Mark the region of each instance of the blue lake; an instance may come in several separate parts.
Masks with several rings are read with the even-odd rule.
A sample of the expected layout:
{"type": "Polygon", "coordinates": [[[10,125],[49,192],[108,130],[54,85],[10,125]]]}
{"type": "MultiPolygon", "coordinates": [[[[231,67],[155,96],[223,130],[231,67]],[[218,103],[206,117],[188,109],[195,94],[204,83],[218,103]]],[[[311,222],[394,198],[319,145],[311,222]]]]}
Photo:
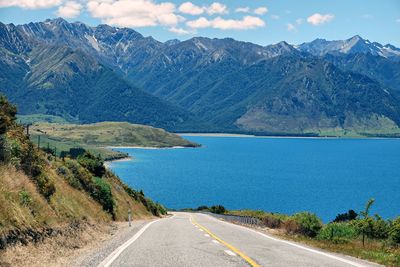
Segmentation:
{"type": "Polygon", "coordinates": [[[375,198],[375,203],[371,212],[378,213],[385,218],[391,218],[400,215],[400,139],[338,139],[272,138],[183,136],[189,140],[202,144],[202,148],[168,149],[147,149],[119,148],[120,151],[128,152],[134,159],[133,161],[117,161],[111,163],[110,168],[128,184],[137,189],[143,189],[146,195],[170,208],[176,209],[204,205],[222,204],[229,209],[257,209],[290,214],[301,211],[313,211],[326,222],[332,220],[339,213],[345,212],[350,209],[361,210],[369,198],[375,198]]]}

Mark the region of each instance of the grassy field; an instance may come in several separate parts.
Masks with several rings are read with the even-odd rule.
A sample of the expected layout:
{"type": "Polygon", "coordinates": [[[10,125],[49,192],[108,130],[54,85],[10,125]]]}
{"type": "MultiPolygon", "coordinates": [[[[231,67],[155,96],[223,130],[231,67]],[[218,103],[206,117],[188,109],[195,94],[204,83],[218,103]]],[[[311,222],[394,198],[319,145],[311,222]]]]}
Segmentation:
{"type": "Polygon", "coordinates": [[[71,148],[80,147],[90,151],[95,154],[99,154],[105,159],[116,159],[128,156],[124,153],[109,149],[106,147],[119,146],[158,147],[163,148],[178,146],[189,147],[195,147],[199,145],[190,142],[175,134],[169,133],[164,130],[147,126],[133,124],[122,122],[103,122],[92,124],[83,124],[43,123],[36,123],[32,125],[30,130],[31,136],[31,140],[38,145],[40,137],[40,146],[45,147],[56,148],[57,152],[67,151],[71,148]]]}

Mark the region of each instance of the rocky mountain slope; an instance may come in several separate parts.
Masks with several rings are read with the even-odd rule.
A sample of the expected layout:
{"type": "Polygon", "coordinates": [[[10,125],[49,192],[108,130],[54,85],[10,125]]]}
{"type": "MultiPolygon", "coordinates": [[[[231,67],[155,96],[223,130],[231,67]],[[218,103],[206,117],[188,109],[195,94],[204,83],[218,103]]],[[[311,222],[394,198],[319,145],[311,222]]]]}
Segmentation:
{"type": "Polygon", "coordinates": [[[173,40],[163,43],[130,29],[105,26],[90,27],[82,23],[69,23],[61,18],[23,25],[0,25],[0,38],[2,58],[0,67],[1,91],[16,100],[24,113],[43,113],[59,115],[86,122],[109,120],[121,120],[154,125],[172,130],[248,132],[294,134],[312,133],[317,134],[327,131],[340,131],[392,133],[398,131],[400,114],[399,109],[400,50],[394,46],[374,43],[356,36],[346,40],[328,41],[320,39],[299,45],[292,45],[285,42],[264,46],[229,39],[215,39],[196,37],[185,41],[173,40]],[[86,71],[81,71],[81,64],[88,66],[86,71]],[[142,88],[147,94],[131,85],[142,88]],[[149,95],[160,97],[162,101],[149,95]],[[73,101],[68,102],[68,95],[73,101]]]}

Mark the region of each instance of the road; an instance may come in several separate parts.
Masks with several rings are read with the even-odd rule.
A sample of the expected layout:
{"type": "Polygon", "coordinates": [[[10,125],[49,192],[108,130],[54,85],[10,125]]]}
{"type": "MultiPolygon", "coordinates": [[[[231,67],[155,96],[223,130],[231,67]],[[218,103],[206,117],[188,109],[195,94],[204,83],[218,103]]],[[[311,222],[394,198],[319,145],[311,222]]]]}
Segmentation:
{"type": "Polygon", "coordinates": [[[379,266],[368,262],[341,255],[328,253],[272,237],[248,228],[225,222],[204,214],[176,212],[172,217],[151,222],[138,231],[132,238],[109,256],[99,265],[104,267],[113,266],[236,266],[379,266]]]}

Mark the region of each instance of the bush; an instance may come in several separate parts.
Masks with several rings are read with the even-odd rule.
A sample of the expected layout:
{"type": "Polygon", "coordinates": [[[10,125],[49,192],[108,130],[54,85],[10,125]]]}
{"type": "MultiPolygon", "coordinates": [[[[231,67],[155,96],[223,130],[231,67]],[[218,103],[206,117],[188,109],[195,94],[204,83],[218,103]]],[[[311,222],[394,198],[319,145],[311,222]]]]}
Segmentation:
{"type": "Polygon", "coordinates": [[[334,220],[332,221],[335,222],[345,222],[349,221],[354,220],[357,218],[358,214],[353,210],[350,210],[346,213],[338,214],[334,220]]]}
{"type": "Polygon", "coordinates": [[[399,216],[392,222],[391,222],[388,234],[389,241],[392,245],[397,246],[399,246],[400,244],[400,216],[399,216]]]}
{"type": "Polygon", "coordinates": [[[85,154],[78,157],[77,160],[79,164],[80,164],[89,171],[95,176],[98,177],[103,177],[106,171],[103,160],[99,157],[97,157],[88,152],[85,153],[85,154]]]}
{"type": "Polygon", "coordinates": [[[29,192],[25,191],[20,191],[19,193],[20,201],[21,205],[25,206],[29,206],[32,202],[32,198],[29,192]]]}
{"type": "Polygon", "coordinates": [[[354,238],[358,236],[357,232],[353,225],[352,225],[348,223],[331,223],[326,225],[322,228],[318,234],[317,239],[322,240],[327,240],[331,241],[335,243],[345,243],[354,238]]]}
{"type": "Polygon", "coordinates": [[[375,217],[373,221],[372,230],[372,234],[370,235],[374,238],[381,239],[386,239],[388,236],[389,228],[389,224],[378,215],[375,215],[375,217]]]}
{"type": "Polygon", "coordinates": [[[321,221],[315,214],[308,212],[300,212],[302,213],[298,213],[293,216],[293,220],[296,221],[299,227],[299,233],[306,236],[310,237],[314,237],[317,236],[318,232],[319,232],[323,225],[321,221]]]}
{"type": "Polygon", "coordinates": [[[277,228],[281,227],[282,223],[282,220],[276,216],[275,216],[272,214],[267,214],[266,216],[262,218],[262,223],[266,226],[270,228],[277,228]]]}
{"type": "Polygon", "coordinates": [[[101,178],[95,177],[95,189],[92,193],[92,197],[96,200],[101,204],[102,204],[104,210],[110,213],[114,216],[114,202],[111,190],[111,185],[107,182],[101,178]]]}
{"type": "Polygon", "coordinates": [[[46,199],[50,199],[51,196],[55,193],[56,189],[54,183],[54,181],[47,176],[47,175],[43,173],[36,177],[36,183],[38,187],[39,191],[46,199]]]}
{"type": "Polygon", "coordinates": [[[282,225],[286,232],[290,234],[296,234],[300,233],[300,227],[299,225],[294,219],[290,218],[286,220],[285,220],[283,224],[282,225]]]}
{"type": "MultiPolygon", "coordinates": [[[[94,186],[93,177],[90,172],[83,167],[75,161],[73,160],[66,159],[64,164],[68,169],[71,173],[72,178],[70,179],[78,180],[80,184],[79,188],[80,187],[82,187],[85,191],[90,193],[94,191],[94,186]]],[[[76,183],[74,180],[71,185],[76,183]]]]}
{"type": "Polygon", "coordinates": [[[75,178],[71,171],[65,166],[59,166],[56,171],[57,171],[57,174],[65,179],[68,183],[70,185],[75,188],[80,189],[82,189],[82,186],[80,182],[77,178],[75,178]]]}
{"type": "Polygon", "coordinates": [[[210,212],[218,214],[224,214],[226,211],[225,207],[221,205],[215,205],[210,207],[210,212]]]}

